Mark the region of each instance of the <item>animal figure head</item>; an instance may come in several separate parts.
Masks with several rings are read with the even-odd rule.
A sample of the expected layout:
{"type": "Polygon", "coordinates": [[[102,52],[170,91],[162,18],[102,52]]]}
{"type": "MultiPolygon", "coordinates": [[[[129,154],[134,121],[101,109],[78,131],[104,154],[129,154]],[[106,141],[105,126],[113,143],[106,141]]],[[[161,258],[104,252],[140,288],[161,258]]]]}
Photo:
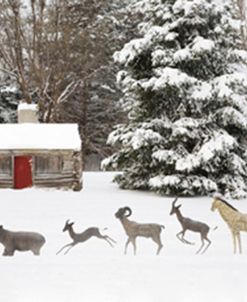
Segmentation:
{"type": "Polygon", "coordinates": [[[224,205],[237,212],[239,211],[224,199],[220,196],[214,196],[213,202],[211,208],[212,211],[216,210],[214,209],[218,209],[223,205],[224,205]]]}
{"type": "Polygon", "coordinates": [[[122,207],[124,208],[119,208],[117,212],[115,213],[115,217],[119,219],[126,217],[127,217],[131,216],[132,212],[132,210],[128,207],[122,207]]]}
{"type": "Polygon", "coordinates": [[[211,207],[211,211],[215,211],[215,209],[217,209],[220,205],[221,201],[219,197],[217,196],[216,195],[213,199],[212,206],[211,207]]]}
{"type": "Polygon", "coordinates": [[[74,222],[69,223],[69,221],[68,219],[65,223],[65,225],[63,229],[63,233],[64,232],[70,229],[74,224],[74,222]]]}
{"type": "Polygon", "coordinates": [[[178,211],[181,206],[181,204],[177,206],[175,206],[175,204],[178,199],[177,196],[174,201],[172,203],[172,207],[170,213],[171,216],[173,214],[177,212],[175,211],[178,211]]]}

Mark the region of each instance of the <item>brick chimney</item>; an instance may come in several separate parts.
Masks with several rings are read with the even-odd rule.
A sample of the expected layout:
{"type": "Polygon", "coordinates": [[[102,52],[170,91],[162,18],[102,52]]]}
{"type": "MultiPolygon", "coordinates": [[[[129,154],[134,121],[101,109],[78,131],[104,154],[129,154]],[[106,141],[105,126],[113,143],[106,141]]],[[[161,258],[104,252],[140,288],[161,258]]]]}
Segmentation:
{"type": "Polygon", "coordinates": [[[18,123],[38,123],[38,106],[35,104],[20,103],[18,106],[18,123]]]}

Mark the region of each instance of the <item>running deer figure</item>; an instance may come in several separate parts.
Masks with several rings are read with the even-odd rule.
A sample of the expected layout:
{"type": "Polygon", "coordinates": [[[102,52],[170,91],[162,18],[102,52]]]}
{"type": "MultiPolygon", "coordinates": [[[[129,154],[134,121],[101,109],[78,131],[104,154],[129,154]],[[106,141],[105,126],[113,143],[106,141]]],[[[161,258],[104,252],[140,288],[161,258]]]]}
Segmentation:
{"type": "Polygon", "coordinates": [[[113,246],[112,242],[113,243],[116,243],[116,241],[106,235],[101,235],[98,227],[91,227],[85,230],[84,232],[80,233],[75,233],[73,229],[74,222],[71,222],[70,224],[69,220],[67,220],[63,229],[63,232],[68,231],[70,236],[71,237],[73,241],[71,243],[67,244],[60,249],[56,254],[58,254],[63,250],[68,247],[67,251],[63,254],[67,254],[69,251],[71,249],[76,245],[79,243],[85,242],[86,241],[92,237],[97,237],[97,238],[105,240],[112,248],[113,246]]]}
{"type": "Polygon", "coordinates": [[[132,221],[127,218],[132,215],[132,210],[128,207],[123,207],[125,208],[121,208],[115,213],[115,217],[119,219],[122,224],[128,238],[126,243],[125,245],[125,249],[124,253],[126,254],[128,245],[131,242],[134,248],[134,253],[136,256],[136,239],[138,236],[141,237],[151,238],[158,246],[157,252],[156,254],[158,255],[163,246],[162,242],[161,241],[160,236],[162,229],[162,228],[166,228],[162,225],[151,223],[143,224],[132,221]]]}
{"type": "Polygon", "coordinates": [[[239,253],[242,253],[242,249],[241,242],[240,232],[243,231],[247,232],[247,214],[242,213],[240,212],[234,207],[222,198],[218,196],[214,197],[211,209],[213,211],[217,209],[225,222],[226,222],[232,234],[234,249],[234,253],[238,252],[237,251],[237,245],[238,247],[239,253]]]}
{"type": "Polygon", "coordinates": [[[172,203],[172,208],[170,214],[170,215],[175,214],[176,214],[177,218],[180,223],[182,227],[182,231],[181,231],[176,235],[179,240],[184,243],[189,244],[194,244],[184,239],[185,233],[188,230],[195,232],[200,233],[201,237],[202,244],[198,251],[195,253],[198,254],[201,252],[201,254],[205,253],[205,252],[211,244],[211,242],[207,236],[210,229],[210,228],[207,224],[187,218],[182,216],[180,209],[181,205],[176,206],[175,204],[178,198],[176,198],[172,203]],[[205,244],[205,239],[208,243],[204,249],[203,248],[205,244]]]}

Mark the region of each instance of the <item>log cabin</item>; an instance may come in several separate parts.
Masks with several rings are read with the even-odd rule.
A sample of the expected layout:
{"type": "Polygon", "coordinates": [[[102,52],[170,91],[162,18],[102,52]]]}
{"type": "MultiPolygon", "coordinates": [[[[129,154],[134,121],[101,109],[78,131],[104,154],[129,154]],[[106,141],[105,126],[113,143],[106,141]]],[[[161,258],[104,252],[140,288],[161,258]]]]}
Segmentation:
{"type": "Polygon", "coordinates": [[[52,124],[38,123],[37,114],[35,106],[23,104],[18,107],[18,123],[14,124],[0,124],[0,188],[8,188],[21,189],[31,187],[53,188],[64,189],[71,189],[75,191],[80,191],[82,187],[82,171],[81,148],[81,142],[77,124],[52,124]]]}

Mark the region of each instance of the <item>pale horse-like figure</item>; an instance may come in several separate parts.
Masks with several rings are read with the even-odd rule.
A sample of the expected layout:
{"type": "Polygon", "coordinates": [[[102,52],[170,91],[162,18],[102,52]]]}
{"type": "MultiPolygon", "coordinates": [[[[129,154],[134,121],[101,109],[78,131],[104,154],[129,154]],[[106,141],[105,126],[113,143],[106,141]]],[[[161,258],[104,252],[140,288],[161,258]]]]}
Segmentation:
{"type": "Polygon", "coordinates": [[[234,253],[236,253],[238,248],[239,253],[242,253],[241,239],[240,234],[241,231],[247,232],[247,214],[242,213],[240,212],[234,207],[221,197],[217,196],[215,196],[213,200],[211,211],[218,210],[223,219],[227,224],[232,234],[234,249],[234,253]]]}

